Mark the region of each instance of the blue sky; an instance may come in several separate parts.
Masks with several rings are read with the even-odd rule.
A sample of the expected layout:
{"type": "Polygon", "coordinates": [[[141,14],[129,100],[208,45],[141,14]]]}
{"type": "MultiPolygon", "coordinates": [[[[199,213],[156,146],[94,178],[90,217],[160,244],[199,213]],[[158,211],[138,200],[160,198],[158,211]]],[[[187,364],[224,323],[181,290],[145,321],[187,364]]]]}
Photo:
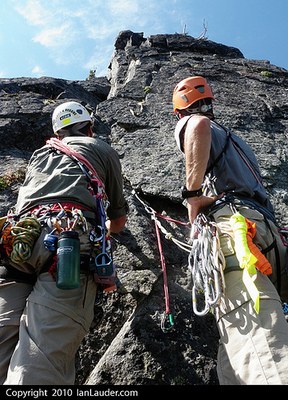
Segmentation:
{"type": "Polygon", "coordinates": [[[145,38],[154,34],[177,33],[185,33],[198,38],[206,27],[206,37],[210,40],[240,49],[247,59],[268,60],[273,64],[288,69],[287,45],[288,35],[288,0],[139,0],[0,0],[0,78],[27,77],[35,77],[46,76],[71,80],[83,80],[87,78],[91,69],[96,69],[96,76],[105,76],[114,50],[114,42],[119,32],[127,29],[137,32],[143,32],[145,38]]]}

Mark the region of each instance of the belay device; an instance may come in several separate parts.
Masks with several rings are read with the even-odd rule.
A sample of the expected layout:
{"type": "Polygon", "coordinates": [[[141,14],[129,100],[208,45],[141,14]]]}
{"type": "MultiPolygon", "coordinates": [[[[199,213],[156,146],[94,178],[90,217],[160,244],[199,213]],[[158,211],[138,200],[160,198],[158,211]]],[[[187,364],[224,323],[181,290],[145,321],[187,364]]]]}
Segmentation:
{"type": "Polygon", "coordinates": [[[96,250],[95,262],[94,265],[90,263],[90,269],[94,274],[94,281],[103,287],[103,290],[108,292],[116,289],[116,274],[115,267],[113,262],[111,240],[106,227],[106,211],[108,200],[105,192],[105,188],[103,183],[99,177],[96,171],[87,159],[83,156],[63,143],[62,141],[56,138],[50,138],[46,143],[53,149],[61,152],[69,156],[73,161],[77,163],[83,173],[86,177],[89,183],[89,189],[95,200],[99,219],[99,225],[94,226],[89,235],[89,240],[93,243],[96,250]]]}

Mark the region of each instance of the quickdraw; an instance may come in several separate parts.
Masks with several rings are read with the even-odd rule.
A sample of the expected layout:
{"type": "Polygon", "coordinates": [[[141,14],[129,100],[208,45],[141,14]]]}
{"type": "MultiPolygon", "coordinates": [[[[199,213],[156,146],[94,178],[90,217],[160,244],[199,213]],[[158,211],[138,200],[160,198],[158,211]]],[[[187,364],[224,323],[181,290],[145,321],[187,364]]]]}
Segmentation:
{"type": "Polygon", "coordinates": [[[175,224],[179,224],[185,226],[190,226],[190,224],[185,222],[175,220],[163,214],[156,212],[152,207],[147,205],[137,194],[135,190],[133,190],[132,193],[142,205],[147,213],[151,216],[151,218],[154,222],[160,259],[163,276],[163,281],[165,301],[165,311],[162,316],[161,321],[161,328],[164,333],[166,333],[172,329],[174,325],[174,319],[170,309],[170,304],[168,283],[167,274],[166,264],[161,241],[161,237],[160,232],[164,234],[166,239],[173,241],[176,245],[187,252],[189,252],[191,248],[190,245],[177,239],[169,232],[168,232],[158,219],[161,218],[171,223],[175,224]]]}
{"type": "Polygon", "coordinates": [[[225,289],[225,282],[223,273],[225,266],[225,258],[220,246],[219,236],[216,224],[210,220],[203,214],[199,214],[193,223],[191,232],[192,246],[188,259],[188,264],[191,271],[193,283],[192,292],[192,304],[194,313],[199,316],[205,315],[219,305],[219,300],[225,289]],[[202,304],[202,310],[198,309],[200,304],[202,304]]]}
{"type": "MultiPolygon", "coordinates": [[[[218,305],[220,297],[224,291],[225,285],[223,271],[225,267],[225,258],[221,250],[218,232],[215,224],[202,214],[199,215],[192,227],[189,222],[178,221],[163,214],[158,213],[149,206],[133,191],[134,195],[143,206],[146,211],[154,222],[155,226],[163,274],[165,300],[166,308],[162,321],[161,328],[165,333],[170,329],[165,326],[171,315],[167,279],[167,274],[164,256],[160,239],[160,231],[164,234],[166,239],[171,240],[181,249],[189,254],[188,259],[189,268],[191,271],[193,283],[192,292],[192,302],[193,310],[196,315],[204,315],[218,305]],[[191,228],[191,238],[192,244],[180,240],[176,238],[169,232],[165,228],[161,223],[159,218],[169,222],[179,224],[191,228]],[[199,311],[199,303],[203,303],[204,299],[204,304],[203,309],[199,311]]],[[[174,325],[170,321],[170,328],[174,325]]]]}

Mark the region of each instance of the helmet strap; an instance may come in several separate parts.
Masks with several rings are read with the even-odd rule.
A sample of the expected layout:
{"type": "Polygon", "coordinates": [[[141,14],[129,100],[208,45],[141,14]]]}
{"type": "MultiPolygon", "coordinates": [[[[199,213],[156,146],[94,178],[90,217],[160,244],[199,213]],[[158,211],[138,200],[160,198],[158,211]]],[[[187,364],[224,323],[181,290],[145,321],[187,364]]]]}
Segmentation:
{"type": "Polygon", "coordinates": [[[178,116],[179,119],[185,117],[183,116],[187,116],[195,114],[202,114],[210,118],[210,119],[214,119],[213,107],[211,99],[201,99],[189,107],[185,109],[179,110],[178,113],[181,116],[178,116]]]}

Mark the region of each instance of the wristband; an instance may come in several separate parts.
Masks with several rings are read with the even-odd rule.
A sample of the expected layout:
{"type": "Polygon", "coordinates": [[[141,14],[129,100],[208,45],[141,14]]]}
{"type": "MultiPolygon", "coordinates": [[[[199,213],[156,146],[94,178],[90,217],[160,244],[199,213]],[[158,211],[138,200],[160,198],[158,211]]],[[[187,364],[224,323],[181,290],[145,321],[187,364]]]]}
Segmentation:
{"type": "Polygon", "coordinates": [[[182,189],[182,198],[186,199],[188,198],[195,197],[199,197],[203,195],[203,193],[202,188],[196,190],[192,190],[192,191],[187,190],[186,186],[183,186],[182,189]]]}

